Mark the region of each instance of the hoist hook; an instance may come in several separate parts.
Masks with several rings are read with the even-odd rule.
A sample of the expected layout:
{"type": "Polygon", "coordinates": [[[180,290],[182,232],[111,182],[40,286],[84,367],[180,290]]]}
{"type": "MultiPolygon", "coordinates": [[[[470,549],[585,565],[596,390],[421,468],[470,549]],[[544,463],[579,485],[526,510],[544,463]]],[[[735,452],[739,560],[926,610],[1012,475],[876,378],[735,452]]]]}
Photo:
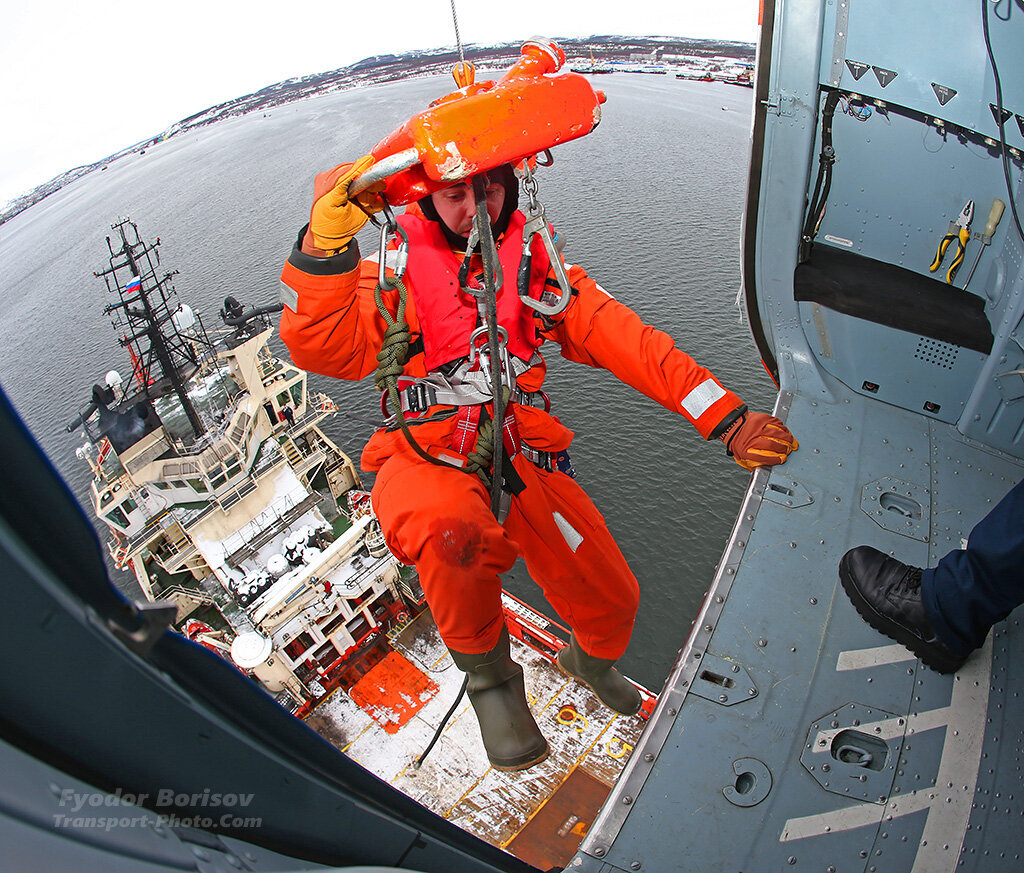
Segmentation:
{"type": "MultiPolygon", "coordinates": [[[[523,230],[523,248],[517,280],[517,290],[523,304],[548,317],[557,315],[565,310],[571,299],[572,289],[560,254],[551,235],[544,208],[537,198],[538,186],[528,161],[523,161],[521,172],[524,189],[529,201],[524,213],[526,220],[523,230]],[[530,275],[532,264],[532,239],[540,235],[560,289],[560,297],[553,303],[548,303],[529,297],[530,275]]],[[[549,163],[542,165],[550,167],[551,159],[550,152],[546,152],[549,163]]]]}

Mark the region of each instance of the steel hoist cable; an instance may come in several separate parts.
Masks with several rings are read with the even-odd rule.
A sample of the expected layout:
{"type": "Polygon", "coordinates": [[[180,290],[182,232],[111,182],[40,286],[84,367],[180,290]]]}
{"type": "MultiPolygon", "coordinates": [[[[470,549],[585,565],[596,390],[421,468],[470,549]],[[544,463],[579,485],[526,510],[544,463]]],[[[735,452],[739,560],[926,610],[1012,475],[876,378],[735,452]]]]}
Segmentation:
{"type": "Polygon", "coordinates": [[[496,268],[498,264],[498,256],[488,214],[486,192],[483,178],[478,174],[472,180],[476,209],[474,224],[476,234],[480,239],[480,252],[483,265],[483,298],[489,358],[489,373],[493,403],[491,443],[491,508],[497,518],[499,513],[502,483],[502,432],[504,424],[505,402],[503,356],[500,344],[496,297],[499,284],[496,268]]]}
{"type": "Polygon", "coordinates": [[[453,21],[457,46],[461,67],[465,69],[465,60],[459,30],[455,0],[450,0],[453,21]]]}

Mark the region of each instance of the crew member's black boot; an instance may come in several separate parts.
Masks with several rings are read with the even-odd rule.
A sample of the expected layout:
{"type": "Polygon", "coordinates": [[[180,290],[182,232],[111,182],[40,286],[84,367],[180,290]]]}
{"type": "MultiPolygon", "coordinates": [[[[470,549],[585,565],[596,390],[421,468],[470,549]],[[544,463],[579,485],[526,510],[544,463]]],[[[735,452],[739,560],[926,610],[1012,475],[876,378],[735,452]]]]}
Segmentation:
{"type": "Polygon", "coordinates": [[[627,716],[635,715],[641,707],[642,699],[639,690],[614,668],[615,659],[599,659],[582,651],[573,633],[569,646],[558,652],[557,659],[558,665],[565,672],[585,683],[594,691],[604,704],[614,711],[627,716]]]}
{"type": "Polygon", "coordinates": [[[839,572],[841,583],[859,613],[872,627],[904,645],[920,658],[923,663],[940,673],[956,672],[967,657],[951,650],[937,636],[925,612],[921,595],[922,569],[904,564],[871,547],[859,546],[847,552],[840,561],[839,572]]]}
{"type": "Polygon", "coordinates": [[[508,630],[503,626],[500,640],[491,651],[480,654],[466,654],[449,650],[456,666],[469,676],[467,689],[469,698],[477,717],[484,746],[491,765],[497,770],[510,771],[526,769],[544,760],[549,752],[547,741],[537,726],[526,700],[523,668],[511,659],[508,630]]]}

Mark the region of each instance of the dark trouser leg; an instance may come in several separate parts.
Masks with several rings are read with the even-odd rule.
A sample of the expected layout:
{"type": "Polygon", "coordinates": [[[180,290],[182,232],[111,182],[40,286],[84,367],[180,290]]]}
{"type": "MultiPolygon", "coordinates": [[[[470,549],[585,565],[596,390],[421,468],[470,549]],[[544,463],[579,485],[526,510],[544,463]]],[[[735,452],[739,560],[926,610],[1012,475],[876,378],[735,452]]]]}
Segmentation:
{"type": "Polygon", "coordinates": [[[967,549],[951,551],[932,569],[925,569],[922,575],[922,599],[926,613],[940,639],[953,650],[966,653],[982,645],[991,627],[1024,601],[1024,480],[1009,491],[996,507],[975,526],[970,535],[967,549]]]}

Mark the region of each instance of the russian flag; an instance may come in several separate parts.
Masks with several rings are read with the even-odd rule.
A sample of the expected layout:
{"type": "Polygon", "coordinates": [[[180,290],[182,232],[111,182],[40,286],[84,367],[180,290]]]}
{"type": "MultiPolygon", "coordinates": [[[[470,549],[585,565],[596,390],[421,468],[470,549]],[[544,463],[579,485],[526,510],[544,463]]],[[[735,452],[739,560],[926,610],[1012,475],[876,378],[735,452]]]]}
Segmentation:
{"type": "Polygon", "coordinates": [[[131,279],[127,284],[124,289],[125,291],[130,292],[134,291],[139,289],[141,285],[141,276],[136,276],[131,279]]]}

